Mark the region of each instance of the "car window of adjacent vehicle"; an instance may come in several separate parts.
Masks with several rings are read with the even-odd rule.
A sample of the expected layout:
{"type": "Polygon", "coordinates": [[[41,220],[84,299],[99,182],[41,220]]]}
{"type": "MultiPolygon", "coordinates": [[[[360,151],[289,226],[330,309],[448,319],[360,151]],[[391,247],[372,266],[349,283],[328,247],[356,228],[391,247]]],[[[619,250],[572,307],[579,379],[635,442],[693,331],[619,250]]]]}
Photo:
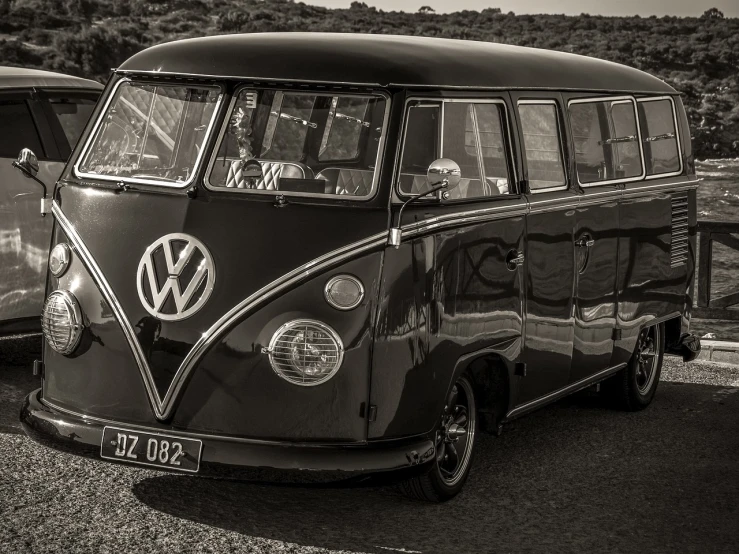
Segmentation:
{"type": "Polygon", "coordinates": [[[510,177],[504,136],[505,122],[504,104],[500,103],[472,101],[448,101],[439,104],[420,101],[408,105],[405,132],[399,179],[399,191],[403,195],[418,194],[428,189],[426,175],[429,165],[439,157],[449,158],[460,166],[461,176],[459,185],[450,191],[450,199],[467,199],[508,194],[510,177]]]}
{"type": "Polygon", "coordinates": [[[243,88],[236,95],[208,176],[208,186],[215,190],[230,189],[234,192],[261,193],[279,192],[288,195],[369,197],[375,189],[377,160],[384,124],[387,101],[380,95],[297,92],[266,89],[243,88]],[[262,175],[244,169],[249,163],[259,162],[262,175]]]}
{"type": "Polygon", "coordinates": [[[681,164],[678,134],[676,128],[676,119],[673,101],[669,98],[647,99],[638,100],[639,118],[643,144],[647,175],[659,175],[669,173],[681,173],[681,164]]]}
{"type": "Polygon", "coordinates": [[[221,89],[206,86],[162,85],[121,81],[98,121],[93,136],[85,148],[75,168],[78,175],[92,178],[137,182],[170,186],[183,186],[192,180],[199,164],[207,137],[212,126],[221,89]]]}
{"type": "Polygon", "coordinates": [[[67,96],[59,95],[50,95],[48,100],[51,106],[53,112],[57,118],[68,141],[70,149],[74,148],[81,135],[84,128],[91,115],[97,101],[90,98],[84,98],[71,95],[67,96]]]}
{"type": "Polygon", "coordinates": [[[636,116],[635,101],[630,98],[613,98],[615,99],[581,100],[571,101],[569,107],[570,119],[575,145],[577,173],[580,184],[593,185],[639,179],[644,175],[636,116]]]}
{"type": "Polygon", "coordinates": [[[5,99],[0,95],[0,124],[2,128],[0,135],[0,157],[15,159],[23,148],[30,148],[38,157],[44,157],[45,153],[42,147],[38,132],[26,101],[21,99],[5,99]]]}
{"type": "Polygon", "coordinates": [[[566,187],[566,183],[563,162],[557,105],[552,101],[532,101],[521,101],[518,106],[524,142],[524,153],[528,170],[528,182],[531,191],[535,192],[566,187]]]}

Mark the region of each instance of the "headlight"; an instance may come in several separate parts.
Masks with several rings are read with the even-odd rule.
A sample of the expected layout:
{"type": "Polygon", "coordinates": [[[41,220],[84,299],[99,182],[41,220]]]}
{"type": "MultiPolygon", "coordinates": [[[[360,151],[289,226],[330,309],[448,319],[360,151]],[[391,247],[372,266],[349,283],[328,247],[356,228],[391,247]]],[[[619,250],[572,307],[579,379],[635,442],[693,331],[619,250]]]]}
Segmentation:
{"type": "Polygon", "coordinates": [[[333,307],[340,310],[350,310],[358,306],[361,302],[364,296],[364,288],[360,280],[353,276],[344,274],[335,276],[327,282],[324,291],[326,300],[333,307]]]}
{"type": "Polygon", "coordinates": [[[42,316],[42,327],[45,339],[52,349],[62,354],[69,354],[73,352],[80,340],[83,329],[80,307],[76,299],[68,290],[56,290],[49,295],[44,306],[42,316]]]}
{"type": "Polygon", "coordinates": [[[69,247],[66,243],[58,243],[52,250],[50,254],[48,266],[50,271],[55,277],[59,277],[66,271],[71,259],[71,251],[69,247]]]}
{"type": "Polygon", "coordinates": [[[297,385],[308,386],[317,385],[327,381],[339,370],[343,357],[343,345],[339,337],[333,329],[323,323],[312,320],[294,320],[283,325],[273,335],[268,348],[270,362],[275,372],[284,379],[297,385]]]}

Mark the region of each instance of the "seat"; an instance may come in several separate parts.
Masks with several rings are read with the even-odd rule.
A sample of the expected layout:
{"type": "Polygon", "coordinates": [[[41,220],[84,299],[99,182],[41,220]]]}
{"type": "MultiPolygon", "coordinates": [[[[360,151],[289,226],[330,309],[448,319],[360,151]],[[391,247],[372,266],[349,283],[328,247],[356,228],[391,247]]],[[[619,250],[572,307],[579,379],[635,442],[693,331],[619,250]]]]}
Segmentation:
{"type": "Polygon", "coordinates": [[[292,179],[313,179],[313,172],[308,166],[295,162],[287,162],[263,160],[259,160],[262,166],[263,176],[257,180],[256,186],[250,186],[247,179],[243,176],[242,167],[243,165],[241,159],[231,162],[224,187],[229,188],[241,188],[239,189],[252,188],[258,190],[279,190],[279,181],[281,178],[292,179]]]}
{"type": "Polygon", "coordinates": [[[366,196],[370,194],[373,184],[374,172],[370,170],[366,170],[335,168],[332,167],[322,170],[315,178],[326,180],[328,185],[326,188],[328,194],[359,196],[366,196]]]}

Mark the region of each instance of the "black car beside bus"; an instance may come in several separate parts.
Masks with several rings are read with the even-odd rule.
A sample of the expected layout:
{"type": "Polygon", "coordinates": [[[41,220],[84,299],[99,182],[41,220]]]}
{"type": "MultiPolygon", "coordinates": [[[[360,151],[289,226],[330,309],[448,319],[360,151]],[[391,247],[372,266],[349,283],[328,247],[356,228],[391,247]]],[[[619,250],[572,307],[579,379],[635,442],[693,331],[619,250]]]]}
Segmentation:
{"type": "Polygon", "coordinates": [[[55,189],[52,207],[55,220],[43,323],[46,345],[36,366],[44,386],[27,397],[21,416],[25,432],[44,444],[86,456],[201,475],[243,476],[254,470],[296,470],[341,478],[390,473],[409,495],[435,502],[453,498],[464,485],[479,432],[498,433],[504,423],[578,390],[600,382],[604,399],[630,411],[645,408],[655,396],[664,353],[692,359],[701,346],[689,331],[695,258],[697,180],[686,116],[678,92],[655,77],[618,64],[557,52],[468,41],[373,35],[276,33],[211,37],[166,43],[136,54],[115,71],[55,189]]]}
{"type": "MultiPolygon", "coordinates": [[[[0,66],[0,337],[11,335],[38,334],[41,330],[40,314],[44,304],[48,257],[53,223],[52,216],[42,217],[50,207],[49,199],[42,201],[51,191],[84,128],[103,89],[101,84],[87,79],[40,70],[0,66]],[[12,166],[22,148],[32,149],[36,157],[38,179],[42,186],[31,183],[12,166]]],[[[9,354],[0,347],[0,360],[4,361],[9,354]]]]}

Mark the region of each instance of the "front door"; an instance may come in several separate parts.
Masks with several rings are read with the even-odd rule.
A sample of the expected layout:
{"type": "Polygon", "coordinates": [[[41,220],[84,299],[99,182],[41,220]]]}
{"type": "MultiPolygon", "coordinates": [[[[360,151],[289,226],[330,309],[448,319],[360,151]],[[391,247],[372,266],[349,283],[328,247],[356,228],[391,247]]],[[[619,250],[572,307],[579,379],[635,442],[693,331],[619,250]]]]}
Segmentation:
{"type": "MultiPolygon", "coordinates": [[[[369,427],[369,439],[387,438],[424,433],[433,428],[444,407],[445,393],[459,359],[482,351],[509,359],[519,358],[522,340],[522,267],[512,260],[523,250],[526,200],[516,189],[513,168],[509,155],[511,138],[509,132],[510,105],[504,97],[483,99],[412,99],[407,105],[403,152],[395,190],[402,200],[425,190],[427,168],[436,158],[449,158],[461,167],[461,182],[443,202],[418,200],[403,211],[402,225],[404,240],[398,249],[388,248],[385,253],[372,371],[371,404],[377,408],[369,427]]],[[[393,222],[398,220],[400,203],[393,204],[393,222]]]]}

